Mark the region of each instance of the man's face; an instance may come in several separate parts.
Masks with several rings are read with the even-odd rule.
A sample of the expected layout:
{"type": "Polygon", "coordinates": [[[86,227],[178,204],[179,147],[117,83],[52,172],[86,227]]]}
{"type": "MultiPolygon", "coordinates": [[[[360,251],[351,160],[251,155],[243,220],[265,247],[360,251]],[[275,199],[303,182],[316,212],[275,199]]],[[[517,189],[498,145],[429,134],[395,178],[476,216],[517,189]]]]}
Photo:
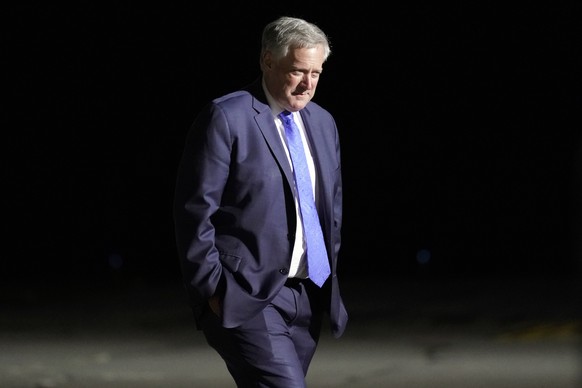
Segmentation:
{"type": "Polygon", "coordinates": [[[263,71],[266,84],[268,91],[282,108],[291,111],[298,111],[305,107],[309,101],[313,98],[322,70],[324,59],[324,48],[320,45],[313,48],[292,48],[285,57],[275,60],[268,51],[263,59],[263,71]]]}

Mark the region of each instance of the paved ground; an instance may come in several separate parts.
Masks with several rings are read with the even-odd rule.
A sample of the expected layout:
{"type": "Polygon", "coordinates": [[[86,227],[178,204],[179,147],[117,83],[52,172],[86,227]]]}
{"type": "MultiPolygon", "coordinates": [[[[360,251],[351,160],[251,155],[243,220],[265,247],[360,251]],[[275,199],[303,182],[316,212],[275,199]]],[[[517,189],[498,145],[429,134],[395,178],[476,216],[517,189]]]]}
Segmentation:
{"type": "MultiPolygon", "coordinates": [[[[326,329],[308,377],[310,387],[471,388],[475,387],[548,388],[582,388],[582,310],[581,282],[493,282],[396,282],[344,280],[344,293],[350,314],[350,325],[340,340],[333,340],[326,329]]],[[[195,331],[181,289],[175,285],[151,285],[137,283],[131,285],[35,291],[4,287],[0,299],[0,388],[50,387],[77,388],[119,387],[130,388],[176,387],[217,388],[234,387],[219,357],[206,346],[200,333],[195,331]]]]}

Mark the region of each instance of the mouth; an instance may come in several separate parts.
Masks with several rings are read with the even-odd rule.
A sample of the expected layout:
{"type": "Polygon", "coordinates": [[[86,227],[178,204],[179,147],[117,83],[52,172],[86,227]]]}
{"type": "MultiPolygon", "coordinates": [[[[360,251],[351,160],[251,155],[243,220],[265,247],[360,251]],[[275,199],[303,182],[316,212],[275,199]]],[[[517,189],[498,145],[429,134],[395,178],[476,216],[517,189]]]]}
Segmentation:
{"type": "Polygon", "coordinates": [[[302,91],[296,90],[291,94],[294,96],[308,96],[312,93],[308,90],[304,90],[302,91]]]}

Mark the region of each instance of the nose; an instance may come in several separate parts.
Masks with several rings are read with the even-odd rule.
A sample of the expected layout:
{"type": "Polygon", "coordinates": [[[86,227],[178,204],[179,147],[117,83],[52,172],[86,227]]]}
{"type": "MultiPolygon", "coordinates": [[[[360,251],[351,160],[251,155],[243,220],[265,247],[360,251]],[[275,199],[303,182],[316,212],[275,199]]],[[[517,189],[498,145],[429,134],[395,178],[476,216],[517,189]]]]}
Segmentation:
{"type": "Polygon", "coordinates": [[[305,74],[303,78],[303,82],[305,86],[306,89],[311,89],[313,85],[313,81],[314,82],[310,74],[308,73],[306,74],[305,74]]]}

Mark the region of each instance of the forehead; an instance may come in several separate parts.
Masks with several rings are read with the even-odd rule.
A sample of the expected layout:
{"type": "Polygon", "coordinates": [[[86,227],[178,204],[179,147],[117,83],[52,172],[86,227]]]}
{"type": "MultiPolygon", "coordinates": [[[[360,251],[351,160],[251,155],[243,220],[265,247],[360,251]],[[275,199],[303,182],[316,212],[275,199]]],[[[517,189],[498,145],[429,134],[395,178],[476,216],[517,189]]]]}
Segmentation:
{"type": "Polygon", "coordinates": [[[303,67],[312,67],[321,68],[323,64],[324,60],[324,50],[323,46],[319,45],[309,48],[300,48],[294,47],[290,48],[288,53],[285,57],[281,59],[281,62],[290,65],[288,66],[303,67]]]}

